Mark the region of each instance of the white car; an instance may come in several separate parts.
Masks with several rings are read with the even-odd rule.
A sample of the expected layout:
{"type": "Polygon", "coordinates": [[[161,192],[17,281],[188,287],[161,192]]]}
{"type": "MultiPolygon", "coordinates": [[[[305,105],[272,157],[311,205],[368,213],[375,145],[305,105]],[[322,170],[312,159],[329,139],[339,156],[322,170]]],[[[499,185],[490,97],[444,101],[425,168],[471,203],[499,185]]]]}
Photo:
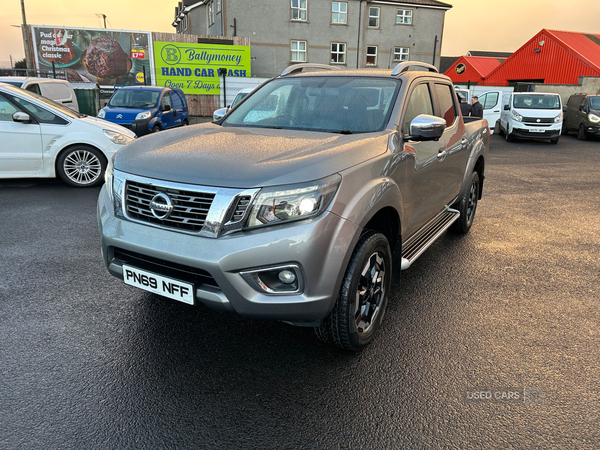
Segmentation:
{"type": "Polygon", "coordinates": [[[236,95],[232,103],[226,107],[218,109],[213,112],[213,121],[219,120],[232,108],[251,92],[254,90],[254,87],[250,88],[245,88],[240,90],[236,95]]]}
{"type": "Polygon", "coordinates": [[[42,178],[58,176],[71,186],[80,187],[89,187],[101,185],[104,180],[104,172],[111,157],[126,144],[132,141],[136,136],[133,132],[125,128],[98,118],[83,115],[44,97],[4,83],[0,83],[0,174],[0,178],[42,178]]]}
{"type": "Polygon", "coordinates": [[[0,82],[10,84],[50,99],[71,109],[79,113],[79,107],[77,98],[74,90],[69,82],[61,79],[34,77],[0,77],[0,82]]]}

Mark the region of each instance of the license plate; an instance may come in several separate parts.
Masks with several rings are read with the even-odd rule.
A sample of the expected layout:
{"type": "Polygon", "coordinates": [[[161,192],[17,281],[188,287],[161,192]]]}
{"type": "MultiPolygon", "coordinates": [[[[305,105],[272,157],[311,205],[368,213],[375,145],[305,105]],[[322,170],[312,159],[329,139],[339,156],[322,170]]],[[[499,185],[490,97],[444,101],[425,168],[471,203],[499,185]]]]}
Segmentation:
{"type": "Polygon", "coordinates": [[[545,131],[545,129],[541,128],[529,128],[529,131],[533,133],[544,133],[545,131]]]}
{"type": "Polygon", "coordinates": [[[171,299],[192,305],[194,304],[194,290],[192,284],[166,277],[143,270],[123,264],[123,281],[127,284],[171,299]]]}

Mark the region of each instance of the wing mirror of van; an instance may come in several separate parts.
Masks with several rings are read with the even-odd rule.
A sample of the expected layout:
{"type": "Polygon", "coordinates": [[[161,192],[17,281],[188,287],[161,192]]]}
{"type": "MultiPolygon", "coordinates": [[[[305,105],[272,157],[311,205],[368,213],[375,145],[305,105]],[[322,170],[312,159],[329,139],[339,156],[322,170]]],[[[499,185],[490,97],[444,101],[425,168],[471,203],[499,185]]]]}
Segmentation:
{"type": "Polygon", "coordinates": [[[162,111],[165,112],[170,111],[171,109],[171,105],[165,105],[162,107],[162,111]]]}
{"type": "Polygon", "coordinates": [[[422,114],[413,119],[410,124],[409,131],[409,135],[404,137],[405,140],[424,141],[432,141],[439,140],[443,134],[446,126],[446,121],[438,117],[422,114]]]}
{"type": "Polygon", "coordinates": [[[14,122],[27,123],[31,123],[32,121],[29,115],[23,112],[15,112],[12,116],[12,118],[14,122]]]}
{"type": "Polygon", "coordinates": [[[509,104],[505,104],[503,109],[507,111],[510,110],[510,106],[509,104]]]}

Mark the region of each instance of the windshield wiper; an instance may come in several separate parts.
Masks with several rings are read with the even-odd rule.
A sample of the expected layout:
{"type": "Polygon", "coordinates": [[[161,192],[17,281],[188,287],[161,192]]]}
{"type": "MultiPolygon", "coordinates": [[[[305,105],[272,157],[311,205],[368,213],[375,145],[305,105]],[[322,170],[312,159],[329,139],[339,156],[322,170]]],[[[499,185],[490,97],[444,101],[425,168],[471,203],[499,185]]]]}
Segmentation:
{"type": "Polygon", "coordinates": [[[348,135],[353,134],[353,131],[346,129],[344,130],[335,130],[330,132],[330,133],[339,134],[348,135]]]}

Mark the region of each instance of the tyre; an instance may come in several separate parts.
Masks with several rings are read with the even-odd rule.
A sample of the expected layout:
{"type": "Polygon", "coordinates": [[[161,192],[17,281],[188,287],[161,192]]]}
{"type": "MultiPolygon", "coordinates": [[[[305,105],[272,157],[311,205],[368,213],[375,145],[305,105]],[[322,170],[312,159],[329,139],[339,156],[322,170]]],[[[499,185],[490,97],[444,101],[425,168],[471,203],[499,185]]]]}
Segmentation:
{"type": "Polygon", "coordinates": [[[553,138],[555,139],[551,139],[550,142],[552,144],[557,144],[559,140],[559,138],[553,138]]]}
{"type": "Polygon", "coordinates": [[[182,124],[183,126],[187,126],[189,125],[189,121],[186,119],[185,119],[182,124]]]}
{"type": "Polygon", "coordinates": [[[391,252],[388,240],[383,234],[371,230],[362,235],[355,248],[345,273],[335,305],[331,313],[315,331],[318,337],[323,341],[329,344],[333,344],[343,349],[353,351],[359,351],[366,347],[372,341],[384,315],[387,302],[387,297],[391,286],[392,270],[391,252]]]}
{"type": "Polygon", "coordinates": [[[587,138],[587,134],[583,125],[584,124],[581,124],[578,129],[577,136],[578,139],[581,140],[586,140],[587,138]]]}
{"type": "Polygon", "coordinates": [[[155,133],[161,131],[161,129],[160,125],[156,124],[153,128],[153,132],[155,133]]]}
{"type": "Polygon", "coordinates": [[[471,176],[470,185],[465,194],[458,204],[455,205],[456,209],[461,213],[459,219],[454,222],[452,226],[452,230],[461,234],[467,234],[473,223],[476,211],[479,196],[480,180],[478,173],[474,171],[471,176]]]}
{"type": "Polygon", "coordinates": [[[495,134],[499,135],[503,135],[504,133],[499,121],[498,120],[495,124],[494,133],[495,134]]]}
{"type": "Polygon", "coordinates": [[[78,145],[70,148],[60,154],[57,160],[57,173],[64,182],[75,187],[92,187],[100,185],[104,182],[104,172],[106,168],[107,161],[103,153],[92,147],[82,145],[78,145]]]}

